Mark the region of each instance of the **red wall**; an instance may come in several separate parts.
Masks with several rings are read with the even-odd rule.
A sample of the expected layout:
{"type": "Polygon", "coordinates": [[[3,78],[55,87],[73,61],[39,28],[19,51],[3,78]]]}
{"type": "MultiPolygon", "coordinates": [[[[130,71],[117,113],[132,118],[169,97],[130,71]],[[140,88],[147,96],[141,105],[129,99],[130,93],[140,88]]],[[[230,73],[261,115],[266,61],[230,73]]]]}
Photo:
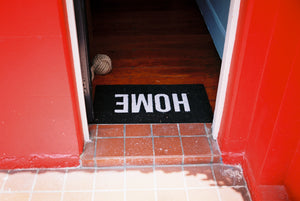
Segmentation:
{"type": "Polygon", "coordinates": [[[1,2],[0,11],[0,90],[1,94],[0,103],[0,168],[54,167],[59,166],[74,166],[79,165],[79,156],[83,145],[76,97],[75,84],[71,61],[68,36],[66,28],[65,12],[62,0],[43,1],[39,0],[10,0],[1,2]]]}
{"type": "Polygon", "coordinates": [[[300,158],[297,149],[300,139],[300,81],[300,22],[300,4],[298,0],[285,1],[281,0],[266,1],[252,0],[241,1],[240,17],[238,24],[237,35],[229,79],[223,119],[220,131],[219,143],[226,163],[242,163],[253,194],[254,200],[280,200],[286,197],[285,190],[292,196],[299,199],[299,170],[291,167],[299,167],[300,158]]]}
{"type": "Polygon", "coordinates": [[[287,172],[286,177],[284,181],[284,183],[290,196],[291,200],[300,200],[300,195],[299,191],[300,185],[299,183],[300,179],[300,159],[299,161],[300,155],[300,143],[298,143],[298,147],[291,162],[290,166],[287,172]]]}

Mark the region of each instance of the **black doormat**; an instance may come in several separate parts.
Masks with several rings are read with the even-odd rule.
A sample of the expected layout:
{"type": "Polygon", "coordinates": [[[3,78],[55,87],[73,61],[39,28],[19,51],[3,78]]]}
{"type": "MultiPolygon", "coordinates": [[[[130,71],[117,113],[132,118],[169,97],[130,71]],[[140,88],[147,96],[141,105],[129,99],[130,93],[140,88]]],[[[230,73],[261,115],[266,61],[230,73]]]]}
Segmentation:
{"type": "Polygon", "coordinates": [[[95,123],[109,124],[126,123],[205,123],[212,122],[213,113],[204,87],[201,83],[196,85],[100,85],[96,86],[95,93],[94,107],[95,123]]]}

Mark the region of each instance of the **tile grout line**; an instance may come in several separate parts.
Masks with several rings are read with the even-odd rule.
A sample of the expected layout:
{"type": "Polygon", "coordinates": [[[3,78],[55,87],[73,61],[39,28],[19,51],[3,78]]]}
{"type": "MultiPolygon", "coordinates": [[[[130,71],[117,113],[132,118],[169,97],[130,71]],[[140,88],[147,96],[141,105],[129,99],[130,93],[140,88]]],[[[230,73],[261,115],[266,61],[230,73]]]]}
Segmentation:
{"type": "MultiPolygon", "coordinates": [[[[166,136],[128,136],[125,138],[134,138],[132,139],[141,138],[167,138],[178,137],[174,135],[168,135],[166,136]]],[[[121,139],[124,137],[122,136],[116,136],[112,137],[97,137],[94,139],[121,139]]],[[[184,137],[207,137],[206,133],[205,135],[184,135],[184,137]]]]}
{"type": "Polygon", "coordinates": [[[207,137],[208,135],[209,131],[208,133],[208,128],[206,127],[206,123],[204,123],[204,129],[207,137]]]}
{"type": "MultiPolygon", "coordinates": [[[[213,136],[208,137],[210,138],[210,142],[212,143],[214,142],[212,141],[217,141],[213,143],[218,144],[217,145],[216,150],[217,151],[213,153],[214,158],[216,155],[216,157],[220,157],[219,162],[219,163],[223,164],[222,153],[219,147],[217,140],[215,140],[211,137],[213,136]]],[[[213,144],[212,145],[212,150],[213,148],[213,144]]]]}
{"type": "MultiPolygon", "coordinates": [[[[115,170],[119,170],[124,168],[124,166],[108,166],[104,167],[97,167],[95,168],[100,170],[103,169],[115,170]]],[[[129,165],[125,167],[128,169],[135,168],[150,168],[154,166],[152,165],[129,165]]],[[[203,164],[185,164],[182,166],[187,167],[198,167],[210,165],[205,163],[203,164]]],[[[174,164],[172,165],[155,165],[155,167],[166,167],[164,168],[171,167],[179,167],[182,165],[174,164]]],[[[85,168],[80,168],[83,170],[94,169],[94,167],[83,167],[85,168]]],[[[223,165],[220,163],[215,163],[213,164],[218,164],[223,165]]]]}
{"type": "MultiPolygon", "coordinates": [[[[18,169],[14,169],[14,171],[22,171],[26,170],[30,171],[35,171],[39,169],[41,169],[49,171],[54,171],[58,169],[61,170],[94,170],[95,168],[100,170],[103,169],[119,169],[117,170],[123,169],[123,166],[108,166],[106,167],[71,167],[53,168],[30,168],[18,169]]],[[[154,166],[152,165],[130,165],[126,167],[129,168],[141,168],[146,167],[150,168],[154,166]]],[[[187,167],[193,167],[206,166],[210,164],[208,164],[185,164],[182,166],[187,167]]],[[[156,167],[179,167],[182,165],[174,164],[172,165],[156,165],[156,167]]],[[[214,165],[224,165],[224,164],[220,163],[214,163],[214,165]]],[[[227,166],[234,166],[235,168],[235,165],[226,165],[227,166]]],[[[12,170],[6,170],[10,172],[12,170]]]]}
{"type": "MultiPolygon", "coordinates": [[[[203,190],[208,189],[227,188],[246,188],[246,186],[240,185],[238,186],[213,186],[195,187],[189,187],[186,189],[191,190],[203,190]]],[[[74,193],[78,192],[83,193],[88,192],[93,193],[93,191],[94,190],[68,190],[64,191],[54,190],[45,190],[41,191],[34,191],[34,193],[63,193],[61,192],[70,193],[74,193]]],[[[99,189],[94,191],[95,192],[122,192],[124,191],[124,187],[123,189],[99,189]]],[[[156,189],[154,188],[133,188],[131,189],[126,190],[128,191],[153,191],[156,189]]],[[[185,188],[183,187],[163,187],[165,188],[160,188],[160,190],[170,191],[171,190],[185,190],[185,188]]],[[[4,194],[26,193],[28,193],[28,194],[32,191],[28,190],[23,190],[25,191],[19,190],[21,191],[13,191],[1,192],[4,194]]]]}
{"type": "Polygon", "coordinates": [[[124,124],[123,129],[123,141],[124,139],[123,144],[123,153],[124,151],[123,155],[124,159],[123,157],[124,162],[123,160],[125,169],[126,167],[126,124],[124,124]]]}
{"type": "Polygon", "coordinates": [[[182,165],[184,165],[184,160],[185,158],[183,146],[182,139],[181,135],[180,130],[179,124],[177,124],[178,133],[180,141],[182,153],[182,165]]]}
{"type": "Polygon", "coordinates": [[[4,180],[4,181],[1,187],[0,192],[0,193],[4,192],[4,188],[8,179],[9,175],[9,174],[11,170],[8,170],[6,173],[6,175],[3,180],[4,180]]]}
{"type": "Polygon", "coordinates": [[[240,164],[239,167],[238,165],[240,172],[241,170],[242,178],[242,179],[245,185],[245,188],[246,186],[248,191],[248,185],[246,180],[244,176],[244,170],[240,164]]]}
{"type": "Polygon", "coordinates": [[[222,201],[221,196],[219,189],[219,188],[215,175],[213,167],[213,165],[210,165],[210,166],[212,173],[213,178],[216,186],[217,188],[216,187],[217,194],[219,201],[222,201]]]}
{"type": "Polygon", "coordinates": [[[96,180],[96,176],[97,170],[95,167],[94,171],[93,180],[92,195],[91,201],[94,201],[95,199],[95,194],[96,180]]]}
{"type": "Polygon", "coordinates": [[[245,187],[247,191],[247,194],[250,199],[250,201],[252,201],[252,198],[248,187],[247,182],[245,186],[245,187]]]}
{"type": "Polygon", "coordinates": [[[126,182],[127,182],[127,178],[126,173],[127,175],[126,162],[126,125],[125,123],[123,129],[124,145],[124,159],[123,157],[124,163],[124,180],[123,191],[123,195],[124,201],[126,201],[127,194],[126,191],[127,187],[126,182]]]}
{"type": "Polygon", "coordinates": [[[155,166],[155,148],[153,134],[153,128],[151,123],[150,125],[150,129],[152,141],[153,156],[153,166],[155,166]]]}
{"type": "MultiPolygon", "coordinates": [[[[126,123],[126,125],[147,125],[151,124],[156,125],[162,125],[177,124],[175,123],[126,123]]],[[[116,124],[112,123],[106,123],[108,124],[100,123],[95,123],[93,124],[89,124],[92,125],[101,125],[108,126],[106,125],[110,126],[112,125],[114,126],[118,126],[123,125],[125,124],[119,123],[114,123],[116,124]]],[[[198,124],[196,123],[189,123],[192,124],[198,124]]]]}
{"type": "Polygon", "coordinates": [[[153,170],[154,184],[154,200],[157,201],[158,199],[158,189],[157,184],[156,173],[156,169],[155,168],[157,167],[153,166],[153,170]]]}
{"type": "Polygon", "coordinates": [[[157,183],[156,177],[155,162],[155,150],[153,130],[152,124],[150,124],[151,135],[152,139],[153,157],[153,175],[154,179],[153,177],[154,181],[154,200],[156,201],[158,200],[157,183]]]}
{"type": "Polygon", "coordinates": [[[65,200],[64,199],[64,194],[66,183],[68,171],[68,169],[66,169],[63,181],[63,186],[61,194],[61,201],[65,200]]]}
{"type": "Polygon", "coordinates": [[[211,143],[209,134],[208,129],[206,125],[206,123],[204,123],[204,128],[206,133],[206,137],[208,141],[210,149],[211,155],[211,161],[209,162],[213,163],[214,159],[214,155],[213,148],[211,143]]]}
{"type": "Polygon", "coordinates": [[[244,171],[242,167],[240,165],[240,169],[242,173],[242,179],[244,183],[244,187],[246,188],[247,194],[250,199],[250,201],[252,201],[252,199],[248,186],[248,184],[244,176],[244,171]]]}
{"type": "Polygon", "coordinates": [[[29,200],[27,201],[31,201],[32,199],[33,193],[37,178],[39,171],[39,169],[37,169],[35,174],[33,182],[30,193],[29,198],[29,200]]]}
{"type": "Polygon", "coordinates": [[[213,163],[214,159],[214,154],[212,145],[210,139],[210,134],[208,129],[206,123],[202,124],[204,125],[204,128],[206,135],[209,145],[211,154],[211,163],[213,163]]]}
{"type": "Polygon", "coordinates": [[[186,197],[187,201],[191,200],[189,198],[189,194],[187,185],[186,178],[184,171],[184,168],[182,164],[182,171],[184,182],[184,187],[186,195],[186,197]]]}
{"type": "MultiPolygon", "coordinates": [[[[212,163],[214,162],[214,158],[215,154],[213,151],[213,148],[211,140],[210,140],[212,136],[208,129],[206,124],[208,123],[204,123],[204,127],[206,134],[206,135],[208,139],[208,140],[211,150],[212,155],[211,162],[212,163]]],[[[218,152],[221,153],[220,149],[219,148],[218,146],[218,152]]],[[[222,156],[220,159],[221,163],[222,161],[222,156]]],[[[212,140],[214,140],[213,138],[212,140]]]]}
{"type": "Polygon", "coordinates": [[[95,142],[94,149],[95,149],[94,152],[94,160],[93,158],[94,163],[94,167],[97,167],[96,156],[97,158],[97,145],[98,137],[97,139],[99,130],[98,127],[99,127],[97,124],[96,131],[96,136],[95,140],[94,144],[95,142]]]}
{"type": "Polygon", "coordinates": [[[212,145],[208,136],[207,138],[210,149],[211,155],[210,163],[213,163],[214,159],[214,155],[212,145]]]}
{"type": "Polygon", "coordinates": [[[123,197],[124,195],[123,199],[124,197],[124,201],[126,201],[127,192],[126,194],[127,188],[127,177],[126,173],[127,175],[127,170],[125,166],[124,167],[124,171],[123,169],[124,174],[124,178],[122,179],[124,179],[123,183],[124,181],[123,190],[123,197]]]}

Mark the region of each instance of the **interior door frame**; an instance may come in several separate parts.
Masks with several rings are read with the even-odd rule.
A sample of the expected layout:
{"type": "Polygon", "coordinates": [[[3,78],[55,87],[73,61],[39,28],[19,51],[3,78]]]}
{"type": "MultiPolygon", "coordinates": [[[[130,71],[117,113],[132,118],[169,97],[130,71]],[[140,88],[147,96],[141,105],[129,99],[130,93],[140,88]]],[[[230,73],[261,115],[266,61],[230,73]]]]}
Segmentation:
{"type": "Polygon", "coordinates": [[[218,87],[217,91],[216,102],[212,126],[212,134],[214,139],[217,139],[222,119],[224,106],[226,95],[228,80],[232,58],[236,35],[237,25],[239,15],[240,3],[241,0],[231,0],[230,5],[227,25],[226,32],[224,47],[223,51],[223,55],[220,73],[218,87]]]}
{"type": "Polygon", "coordinates": [[[84,93],[84,89],[81,64],[80,57],[79,49],[77,32],[76,23],[75,17],[74,4],[73,0],[63,0],[65,1],[67,18],[68,27],[70,36],[72,53],[73,62],[75,77],[76,83],[76,87],[78,98],[78,103],[80,115],[82,130],[84,141],[86,142],[90,141],[89,131],[88,126],[87,112],[86,107],[86,103],[84,93]]]}
{"type": "Polygon", "coordinates": [[[92,84],[90,68],[89,61],[89,50],[88,45],[89,47],[88,38],[87,20],[86,11],[85,0],[73,0],[76,25],[77,31],[78,45],[80,60],[82,79],[84,94],[87,117],[89,123],[92,123],[94,118],[93,104],[92,93],[92,84]]]}
{"type": "MultiPolygon", "coordinates": [[[[240,0],[231,0],[230,5],[229,14],[224,47],[223,56],[218,87],[216,103],[216,107],[214,113],[212,128],[212,132],[214,139],[217,139],[222,119],[223,111],[227,88],[228,79],[235,40],[238,19],[239,13],[240,4],[240,0]]],[[[88,128],[86,108],[86,104],[84,99],[83,80],[81,73],[81,63],[79,53],[80,48],[78,42],[74,9],[74,1],[83,1],[81,0],[66,0],[69,28],[72,47],[74,65],[76,77],[78,97],[84,136],[85,141],[89,141],[88,128]]],[[[87,40],[85,46],[87,49],[87,40]]],[[[85,35],[87,38],[87,31],[85,35]]],[[[88,56],[84,59],[87,60],[88,56]]]]}

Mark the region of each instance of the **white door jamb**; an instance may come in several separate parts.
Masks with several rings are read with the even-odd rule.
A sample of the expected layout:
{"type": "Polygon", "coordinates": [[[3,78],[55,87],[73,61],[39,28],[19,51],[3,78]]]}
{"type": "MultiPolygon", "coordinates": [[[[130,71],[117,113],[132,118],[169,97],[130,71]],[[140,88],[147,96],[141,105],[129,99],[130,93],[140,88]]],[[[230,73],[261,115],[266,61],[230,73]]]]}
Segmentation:
{"type": "Polygon", "coordinates": [[[70,35],[72,50],[73,61],[75,74],[76,84],[77,88],[76,86],[78,96],[80,115],[84,140],[86,142],[90,140],[89,138],[89,134],[87,117],[85,103],[83,86],[80,60],[79,49],[77,37],[76,21],[75,20],[74,5],[73,0],[65,0],[67,9],[68,22],[70,35]]]}
{"type": "Polygon", "coordinates": [[[230,5],[227,28],[223,53],[223,57],[222,61],[219,81],[216,102],[216,106],[215,108],[213,121],[212,128],[212,134],[214,139],[217,139],[219,132],[220,127],[223,113],[224,106],[226,94],[228,81],[228,77],[230,69],[234,45],[235,41],[237,25],[239,14],[240,4],[240,0],[231,0],[230,5]]]}

